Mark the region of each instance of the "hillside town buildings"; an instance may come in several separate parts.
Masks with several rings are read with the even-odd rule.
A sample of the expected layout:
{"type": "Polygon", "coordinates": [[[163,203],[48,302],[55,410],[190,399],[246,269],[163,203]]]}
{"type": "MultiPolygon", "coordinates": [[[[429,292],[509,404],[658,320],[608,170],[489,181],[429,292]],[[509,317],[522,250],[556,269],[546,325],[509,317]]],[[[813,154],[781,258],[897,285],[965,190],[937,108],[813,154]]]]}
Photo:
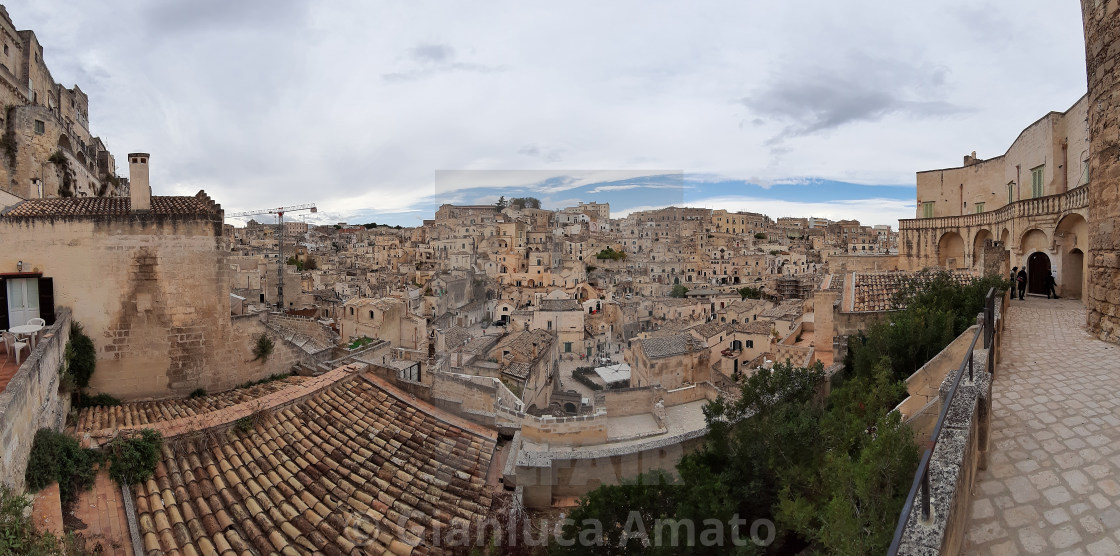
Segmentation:
{"type": "MultiPolygon", "coordinates": [[[[148,554],[316,552],[442,553],[441,533],[485,519],[503,496],[532,509],[568,504],[600,484],[613,484],[647,470],[668,468],[703,441],[705,403],[735,395],[736,383],[780,361],[837,370],[847,338],[893,311],[893,295],[913,272],[932,267],[950,269],[959,279],[1027,267],[1035,295],[1047,270],[1056,274],[1061,296],[1086,299],[1096,332],[1115,339],[1116,243],[1097,206],[1115,207],[1115,159],[1101,155],[1101,135],[1115,139],[1115,121],[1097,115],[1114,83],[1090,71],[1090,93],[1064,112],[1049,114],[1027,127],[1003,155],[984,160],[971,153],[960,167],[918,172],[916,217],[890,226],[676,206],[612,216],[610,204],[591,201],[551,210],[518,205],[443,205],[419,228],[305,222],[226,224],[222,206],[201,191],[191,197],[154,195],[150,153],[128,153],[129,179],[117,178],[114,158],[89,129],[87,96],[53,83],[33,31],[18,31],[0,9],[0,79],[6,104],[0,196],[2,330],[43,323],[10,373],[0,375],[0,481],[22,490],[30,442],[39,428],[64,430],[89,448],[146,427],[168,438],[154,476],[123,491],[133,512],[108,512],[105,491],[86,495],[82,502],[105,515],[104,539],[148,554]],[[60,391],[62,360],[75,322],[91,336],[98,364],[88,393],[116,396],[122,405],[73,408],[60,391]],[[1103,191],[1089,189],[1099,176],[1113,180],[1103,191]]],[[[1114,44],[1115,31],[1086,19],[1090,44],[1114,44]]]]}

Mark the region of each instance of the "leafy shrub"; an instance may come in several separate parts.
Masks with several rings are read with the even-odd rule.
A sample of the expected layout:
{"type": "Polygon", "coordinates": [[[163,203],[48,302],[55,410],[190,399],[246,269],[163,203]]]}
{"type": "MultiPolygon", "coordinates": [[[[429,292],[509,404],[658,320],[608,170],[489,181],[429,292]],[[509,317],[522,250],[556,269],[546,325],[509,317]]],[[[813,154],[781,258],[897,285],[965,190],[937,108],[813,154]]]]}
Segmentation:
{"type": "Polygon", "coordinates": [[[255,381],[248,381],[237,386],[237,388],[246,388],[286,378],[293,375],[291,373],[277,373],[255,381]]]}
{"type": "Polygon", "coordinates": [[[109,461],[109,475],[121,485],[130,485],[146,481],[153,475],[159,460],[162,443],[162,437],[160,433],[151,429],[143,429],[139,433],[123,434],[115,438],[105,446],[105,452],[109,461]]]}
{"type": "Polygon", "coordinates": [[[190,393],[189,396],[190,399],[205,397],[208,394],[204,388],[197,388],[190,393]]]}
{"type": "Polygon", "coordinates": [[[614,251],[612,247],[608,247],[599,252],[596,256],[597,259],[604,260],[608,259],[616,261],[625,259],[627,255],[624,251],[614,251]]]}
{"type": "Polygon", "coordinates": [[[64,356],[67,363],[67,372],[73,377],[75,386],[85,389],[88,385],[96,366],[96,349],[90,337],[84,334],[83,327],[76,321],[71,322],[70,339],[66,346],[64,356]]]}
{"type": "Polygon", "coordinates": [[[262,360],[266,360],[272,352],[274,348],[274,343],[266,334],[261,333],[258,337],[252,351],[255,357],[252,361],[262,360]]]}
{"type": "Polygon", "coordinates": [[[374,340],[370,338],[364,336],[356,339],[348,346],[348,349],[353,350],[359,349],[367,345],[371,344],[374,340]]]}
{"type": "Polygon", "coordinates": [[[59,483],[61,501],[66,504],[74,500],[79,490],[85,490],[92,486],[95,475],[93,467],[98,460],[97,454],[91,450],[83,450],[76,439],[64,434],[47,429],[40,429],[35,436],[29,458],[25,476],[28,489],[35,492],[54,482],[59,483]]]}
{"type": "Polygon", "coordinates": [[[103,407],[118,406],[122,404],[120,400],[108,394],[103,393],[92,396],[85,396],[79,392],[73,397],[72,404],[72,408],[79,409],[89,407],[103,407]]]}
{"type": "Polygon", "coordinates": [[[36,530],[29,517],[25,517],[24,513],[31,505],[31,501],[10,489],[7,485],[0,484],[0,554],[18,554],[26,556],[39,556],[81,553],[74,538],[68,535],[65,539],[58,539],[50,533],[42,533],[36,530]]]}

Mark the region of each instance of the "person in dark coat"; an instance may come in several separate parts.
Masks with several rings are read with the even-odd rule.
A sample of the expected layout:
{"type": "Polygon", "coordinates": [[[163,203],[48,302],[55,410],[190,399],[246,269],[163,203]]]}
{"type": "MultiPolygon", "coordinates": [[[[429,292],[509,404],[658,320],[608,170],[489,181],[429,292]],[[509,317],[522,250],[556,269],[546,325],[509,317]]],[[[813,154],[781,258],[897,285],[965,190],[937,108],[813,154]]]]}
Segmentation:
{"type": "Polygon", "coordinates": [[[1016,276],[1017,287],[1018,289],[1019,300],[1024,300],[1025,293],[1027,284],[1027,274],[1025,268],[1019,270],[1016,276]]]}
{"type": "Polygon", "coordinates": [[[1012,299],[1016,298],[1015,297],[1015,292],[1017,285],[1016,276],[1017,278],[1018,267],[1012,267],[1009,278],[1011,285],[1012,295],[1012,299]]]}
{"type": "Polygon", "coordinates": [[[1060,299],[1056,292],[1056,280],[1052,272],[1048,270],[1046,279],[1047,295],[1049,300],[1053,295],[1053,299],[1060,299]]]}

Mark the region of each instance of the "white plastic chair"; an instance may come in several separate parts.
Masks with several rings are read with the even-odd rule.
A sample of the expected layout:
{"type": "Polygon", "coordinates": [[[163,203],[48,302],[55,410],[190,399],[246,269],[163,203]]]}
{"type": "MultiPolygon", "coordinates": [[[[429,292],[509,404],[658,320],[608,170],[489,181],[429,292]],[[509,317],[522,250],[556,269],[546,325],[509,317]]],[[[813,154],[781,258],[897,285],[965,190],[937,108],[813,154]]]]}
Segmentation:
{"type": "MultiPolygon", "coordinates": [[[[28,320],[27,325],[37,325],[46,328],[46,323],[45,319],[41,318],[33,318],[28,320]]],[[[43,332],[41,330],[29,336],[29,339],[31,343],[31,348],[34,349],[36,345],[39,338],[39,334],[43,332]]]]}
{"type": "Polygon", "coordinates": [[[7,351],[9,355],[14,351],[17,366],[21,365],[21,355],[20,353],[22,349],[30,345],[26,342],[17,341],[14,335],[5,331],[3,334],[6,351],[7,351]]]}

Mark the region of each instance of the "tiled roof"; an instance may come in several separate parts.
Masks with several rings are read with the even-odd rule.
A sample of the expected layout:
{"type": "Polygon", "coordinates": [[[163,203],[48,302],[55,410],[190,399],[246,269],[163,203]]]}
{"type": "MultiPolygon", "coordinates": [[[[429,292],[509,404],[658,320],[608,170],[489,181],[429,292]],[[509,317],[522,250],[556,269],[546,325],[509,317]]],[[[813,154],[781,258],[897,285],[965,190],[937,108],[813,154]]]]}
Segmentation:
{"type": "Polygon", "coordinates": [[[75,427],[72,432],[80,433],[128,426],[143,425],[198,415],[222,409],[255,399],[305,381],[306,377],[293,376],[245,388],[240,388],[217,394],[197,398],[126,403],[118,406],[104,407],[88,407],[80,410],[75,427]]]}
{"type": "Polygon", "coordinates": [[[768,319],[761,319],[748,322],[738,323],[730,326],[728,331],[735,332],[740,332],[750,334],[758,334],[769,335],[773,327],[773,321],[768,319]]]}
{"type": "Polygon", "coordinates": [[[784,301],[773,307],[762,312],[760,316],[776,319],[794,319],[800,317],[803,313],[803,301],[797,299],[784,301]]]}
{"type": "Polygon", "coordinates": [[[694,326],[688,329],[688,330],[697,334],[701,339],[707,339],[715,336],[721,333],[727,326],[727,324],[713,321],[694,326]]]}
{"type": "MultiPolygon", "coordinates": [[[[57,198],[28,200],[18,204],[2,215],[7,218],[62,217],[69,216],[126,216],[131,214],[131,200],[127,197],[83,197],[79,198],[57,198]]],[[[149,214],[172,215],[208,215],[221,213],[222,208],[201,191],[194,196],[152,196],[149,214]]]]}
{"type": "Polygon", "coordinates": [[[540,311],[582,311],[582,306],[579,301],[572,299],[543,299],[540,303],[540,311]]]}
{"type": "Polygon", "coordinates": [[[295,405],[264,415],[250,431],[231,428],[230,438],[211,442],[195,439],[165,443],[155,477],[133,488],[144,551],[150,555],[173,553],[190,554],[353,553],[420,554],[441,552],[430,535],[484,520],[492,498],[485,479],[495,447],[495,437],[436,414],[438,410],[405,401],[408,395],[363,379],[344,382],[295,405]]]}
{"type": "Polygon", "coordinates": [[[444,338],[445,348],[450,351],[462,346],[471,339],[471,334],[467,329],[457,326],[453,326],[444,333],[444,338]]]}
{"type": "Polygon", "coordinates": [[[639,340],[645,354],[649,358],[661,358],[690,352],[698,348],[702,342],[696,341],[690,334],[680,334],[672,336],[639,340]]]}
{"type": "MultiPolygon", "coordinates": [[[[894,306],[894,298],[899,289],[909,280],[922,280],[925,275],[918,273],[911,273],[904,271],[893,271],[880,273],[855,273],[853,312],[886,311],[898,308],[894,306]]],[[[966,271],[952,271],[952,277],[957,283],[964,284],[974,278],[972,274],[966,271]]]]}

